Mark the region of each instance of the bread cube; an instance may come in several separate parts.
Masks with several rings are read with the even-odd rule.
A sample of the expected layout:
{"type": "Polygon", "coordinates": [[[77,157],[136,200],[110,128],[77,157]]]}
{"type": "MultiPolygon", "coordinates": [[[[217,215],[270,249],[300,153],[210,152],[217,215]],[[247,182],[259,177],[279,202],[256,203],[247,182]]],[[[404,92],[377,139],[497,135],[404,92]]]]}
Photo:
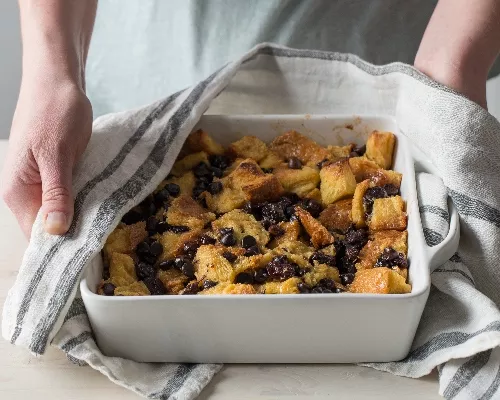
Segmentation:
{"type": "Polygon", "coordinates": [[[250,294],[257,294],[253,286],[249,284],[237,284],[226,282],[221,282],[214,287],[204,290],[198,293],[200,295],[215,295],[220,294],[218,295],[227,294],[235,295],[250,294]]]}
{"type": "Polygon", "coordinates": [[[388,230],[373,232],[370,236],[369,240],[361,250],[358,256],[358,261],[355,266],[359,270],[372,268],[375,264],[385,248],[389,247],[403,254],[407,255],[407,238],[408,234],[407,231],[388,230]]]}
{"type": "Polygon", "coordinates": [[[331,279],[336,282],[340,282],[339,272],[337,268],[328,266],[324,264],[317,264],[312,267],[311,271],[305,274],[303,278],[304,281],[308,286],[313,287],[317,285],[322,279],[331,279]]]}
{"type": "Polygon", "coordinates": [[[296,207],[296,213],[298,217],[304,228],[311,238],[311,242],[315,248],[319,248],[325,246],[334,242],[334,238],[326,228],[308,212],[300,207],[296,207]]]}
{"type": "Polygon", "coordinates": [[[207,280],[207,279],[216,282],[227,282],[231,281],[233,270],[233,266],[227,259],[223,257],[223,253],[228,250],[224,246],[218,245],[201,245],[199,248],[194,259],[195,275],[198,281],[207,280]]]}
{"type": "Polygon", "coordinates": [[[347,199],[343,200],[340,200],[336,202],[329,205],[326,209],[322,211],[319,217],[319,222],[329,230],[336,230],[344,232],[353,224],[352,213],[352,199],[347,199]]]}
{"type": "Polygon", "coordinates": [[[360,157],[353,157],[349,159],[349,164],[354,175],[355,175],[357,183],[370,178],[374,174],[380,169],[379,165],[373,161],[365,157],[367,156],[362,156],[360,157]]]}
{"type": "Polygon", "coordinates": [[[223,189],[220,193],[213,195],[208,192],[204,192],[202,195],[205,199],[208,208],[213,212],[220,214],[226,213],[232,210],[243,207],[247,200],[245,195],[239,187],[234,187],[232,177],[227,177],[222,179],[223,189]]]}
{"type": "Polygon", "coordinates": [[[130,255],[119,253],[112,253],[110,257],[109,266],[109,274],[110,276],[109,281],[117,287],[126,286],[137,281],[137,276],[135,270],[135,265],[134,261],[130,255]]]}
{"type": "Polygon", "coordinates": [[[148,234],[145,228],[146,224],[143,220],[134,224],[128,225],[122,223],[109,235],[103,248],[105,256],[108,261],[113,252],[127,254],[133,252],[138,244],[147,238],[148,234]]]}
{"type": "Polygon", "coordinates": [[[220,155],[224,154],[224,147],[218,143],[205,131],[200,128],[189,135],[186,141],[185,146],[190,153],[199,152],[205,152],[210,155],[220,155]]]}
{"type": "Polygon", "coordinates": [[[115,296],[121,295],[122,296],[141,296],[150,295],[150,292],[146,286],[143,281],[137,281],[125,286],[119,286],[115,288],[114,293],[115,296]]]}
{"type": "Polygon", "coordinates": [[[411,292],[411,286],[407,284],[405,278],[393,270],[385,267],[378,267],[380,268],[367,269],[356,272],[354,281],[349,287],[349,291],[355,293],[391,294],[402,294],[411,292]]]}
{"type": "Polygon", "coordinates": [[[300,197],[305,197],[307,194],[316,189],[320,181],[319,173],[317,169],[306,166],[304,166],[300,169],[290,169],[287,165],[283,165],[274,169],[273,173],[287,192],[295,193],[300,197]]]}
{"type": "Polygon", "coordinates": [[[166,289],[168,294],[178,294],[184,289],[186,284],[189,280],[189,278],[177,269],[172,268],[164,271],[160,270],[158,273],[158,277],[162,282],[166,289]]]}
{"type": "Polygon", "coordinates": [[[300,281],[300,279],[296,277],[292,277],[282,282],[267,282],[264,284],[259,286],[258,292],[264,294],[296,294],[300,293],[297,286],[300,281]]]}
{"type": "Polygon", "coordinates": [[[307,199],[311,199],[317,201],[318,203],[322,203],[321,190],[320,192],[319,188],[315,188],[304,196],[303,197],[307,199]]]}
{"type": "Polygon", "coordinates": [[[312,140],[295,131],[289,131],[275,138],[272,142],[269,147],[273,152],[282,157],[282,159],[286,161],[292,157],[296,157],[304,164],[313,167],[319,162],[330,157],[329,151],[312,140]]]}
{"type": "Polygon", "coordinates": [[[172,183],[177,184],[180,188],[180,194],[188,196],[191,196],[196,183],[196,179],[192,171],[189,171],[178,177],[173,177],[170,179],[166,179],[160,183],[160,184],[157,188],[154,193],[162,190],[168,183],[172,183]]]}
{"type": "Polygon", "coordinates": [[[407,216],[405,210],[405,204],[400,196],[391,196],[393,197],[375,199],[373,205],[372,213],[368,221],[368,226],[371,231],[388,230],[402,230],[406,229],[407,223],[407,216]]]}
{"type": "Polygon", "coordinates": [[[329,160],[333,161],[337,161],[343,158],[348,158],[354,146],[353,144],[348,144],[350,145],[342,146],[333,146],[331,145],[327,146],[327,151],[329,152],[330,156],[329,155],[329,160]]]}
{"type": "Polygon", "coordinates": [[[263,159],[259,161],[259,166],[264,169],[265,168],[269,169],[270,168],[274,168],[279,166],[279,165],[283,163],[283,159],[280,157],[275,153],[271,151],[268,151],[268,153],[263,159]]]}
{"type": "Polygon", "coordinates": [[[367,141],[366,146],[366,152],[365,154],[367,158],[377,163],[380,167],[384,169],[388,169],[392,167],[393,153],[396,140],[394,134],[390,132],[383,132],[373,131],[370,135],[367,141]]]}
{"type": "Polygon", "coordinates": [[[188,242],[195,240],[201,235],[202,231],[190,231],[180,234],[168,231],[162,234],[158,239],[163,247],[163,251],[159,258],[159,262],[171,259],[182,254],[183,252],[182,250],[184,245],[188,242]]]}
{"type": "Polygon", "coordinates": [[[195,200],[191,196],[182,195],[173,199],[166,215],[167,222],[171,225],[182,225],[187,226],[192,230],[201,230],[206,225],[215,219],[215,215],[204,208],[195,200]]]}
{"type": "Polygon", "coordinates": [[[297,221],[290,222],[281,222],[278,224],[279,228],[284,232],[281,236],[276,236],[274,240],[267,247],[274,248],[282,244],[291,241],[297,241],[301,232],[301,224],[297,221]]]}
{"type": "Polygon", "coordinates": [[[171,170],[171,174],[177,177],[179,177],[185,173],[192,170],[195,166],[202,162],[209,164],[208,158],[208,154],[203,151],[202,152],[194,153],[190,154],[175,162],[171,170]]]}
{"type": "Polygon", "coordinates": [[[237,209],[229,212],[212,222],[212,229],[216,232],[224,228],[233,228],[235,239],[236,237],[237,244],[240,244],[243,237],[247,235],[251,235],[256,239],[258,246],[262,248],[266,245],[270,238],[269,233],[264,228],[261,223],[258,222],[253,215],[246,213],[241,210],[237,209]]]}
{"type": "Polygon", "coordinates": [[[370,186],[370,180],[365,180],[357,185],[354,194],[352,202],[352,219],[354,223],[358,229],[366,226],[366,222],[365,209],[363,202],[363,198],[367,190],[370,186]]]}
{"type": "Polygon", "coordinates": [[[228,148],[227,152],[230,157],[235,158],[241,158],[245,159],[249,158],[254,160],[258,162],[264,159],[268,155],[269,151],[267,145],[261,140],[254,136],[245,136],[237,141],[232,143],[228,148]]]}
{"type": "Polygon", "coordinates": [[[344,198],[352,196],[356,188],[356,180],[354,175],[352,172],[347,159],[344,159],[328,165],[322,168],[320,172],[320,178],[321,180],[320,187],[323,204],[326,206],[344,198]]]}

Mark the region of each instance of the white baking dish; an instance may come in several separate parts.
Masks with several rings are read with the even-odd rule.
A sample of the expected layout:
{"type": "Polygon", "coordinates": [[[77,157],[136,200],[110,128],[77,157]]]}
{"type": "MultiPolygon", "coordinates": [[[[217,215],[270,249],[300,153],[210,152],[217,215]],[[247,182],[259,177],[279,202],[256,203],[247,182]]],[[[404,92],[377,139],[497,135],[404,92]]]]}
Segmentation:
{"type": "Polygon", "coordinates": [[[430,285],[430,270],[450,257],[458,247],[459,229],[457,210],[451,205],[451,228],[449,234],[442,243],[431,248],[425,244],[418,207],[414,171],[414,162],[407,140],[398,131],[395,121],[388,117],[307,116],[204,116],[198,123],[224,145],[244,135],[255,135],[267,141],[289,129],[295,129],[322,144],[364,143],[372,129],[391,130],[398,138],[394,169],[404,174],[400,193],[407,202],[409,242],[408,258],[410,263],[409,280],[412,285],[412,293],[403,295],[341,294],[182,296],[109,297],[94,294],[100,278],[102,266],[100,257],[93,260],[80,286],[83,299],[100,349],[109,356],[119,356],[138,361],[260,363],[317,363],[376,362],[400,360],[408,353],[429,293],[430,285]],[[353,129],[345,128],[349,123],[353,129]]]}

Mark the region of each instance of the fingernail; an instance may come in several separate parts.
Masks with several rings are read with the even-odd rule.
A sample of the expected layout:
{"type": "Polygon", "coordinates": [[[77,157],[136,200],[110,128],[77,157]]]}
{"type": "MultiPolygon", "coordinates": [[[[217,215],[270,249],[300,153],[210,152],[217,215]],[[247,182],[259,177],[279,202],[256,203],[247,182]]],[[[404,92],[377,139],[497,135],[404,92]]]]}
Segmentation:
{"type": "Polygon", "coordinates": [[[51,234],[58,235],[66,233],[68,226],[68,220],[66,215],[62,212],[52,212],[47,215],[45,222],[45,229],[47,233],[51,234]]]}

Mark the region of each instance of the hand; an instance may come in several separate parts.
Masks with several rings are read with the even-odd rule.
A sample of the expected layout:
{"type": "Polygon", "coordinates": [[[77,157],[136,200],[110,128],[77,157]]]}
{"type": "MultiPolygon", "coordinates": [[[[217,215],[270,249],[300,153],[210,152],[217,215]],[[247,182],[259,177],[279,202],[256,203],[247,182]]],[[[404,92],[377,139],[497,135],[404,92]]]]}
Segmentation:
{"type": "Polygon", "coordinates": [[[45,75],[23,79],[12,126],[7,158],[3,173],[2,191],[5,202],[15,215],[25,235],[29,238],[32,226],[39,210],[41,211],[45,229],[48,233],[58,235],[66,233],[72,221],[73,213],[72,172],[75,164],[85,149],[91,135],[92,119],[92,107],[84,92],[77,83],[45,75]]]}

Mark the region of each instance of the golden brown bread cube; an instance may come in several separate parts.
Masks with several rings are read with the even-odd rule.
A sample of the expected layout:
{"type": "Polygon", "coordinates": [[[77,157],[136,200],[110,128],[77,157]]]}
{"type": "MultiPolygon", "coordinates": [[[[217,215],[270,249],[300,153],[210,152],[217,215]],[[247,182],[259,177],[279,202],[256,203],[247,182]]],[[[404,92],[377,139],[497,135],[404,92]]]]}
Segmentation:
{"type": "Polygon", "coordinates": [[[318,219],[320,223],[324,226],[329,230],[338,230],[344,232],[353,224],[352,213],[352,199],[344,199],[331,204],[325,209],[321,213],[318,219]]]}
{"type": "Polygon", "coordinates": [[[353,222],[358,229],[366,226],[366,222],[365,209],[363,202],[363,198],[366,192],[370,186],[370,180],[365,180],[357,185],[354,194],[352,201],[352,218],[353,222]]]}
{"type": "Polygon", "coordinates": [[[228,148],[227,152],[230,157],[235,158],[252,159],[258,162],[264,159],[268,155],[269,151],[267,145],[261,140],[254,136],[245,136],[237,141],[232,143],[228,148]]]}
{"type": "Polygon", "coordinates": [[[337,268],[328,266],[324,264],[317,264],[315,263],[310,272],[306,273],[303,278],[305,283],[309,286],[312,287],[316,286],[322,279],[331,279],[336,282],[340,282],[339,272],[337,268]]]}
{"type": "Polygon", "coordinates": [[[315,249],[300,241],[294,240],[289,240],[281,243],[271,252],[264,254],[263,261],[266,261],[266,256],[271,256],[267,261],[271,261],[272,257],[279,255],[285,255],[293,262],[304,268],[309,266],[308,260],[315,250],[315,249]]]}
{"type": "Polygon", "coordinates": [[[274,169],[273,173],[279,181],[287,193],[288,192],[295,193],[300,197],[304,197],[312,191],[317,188],[320,181],[319,173],[317,169],[306,166],[304,166],[300,169],[292,169],[288,167],[289,166],[285,164],[274,169]]]}
{"type": "Polygon", "coordinates": [[[257,286],[257,292],[264,294],[296,294],[300,293],[297,286],[301,279],[294,277],[286,280],[282,282],[267,282],[264,284],[257,286]]]}
{"type": "Polygon", "coordinates": [[[383,132],[373,131],[368,138],[366,145],[366,157],[371,160],[378,164],[381,168],[385,169],[389,169],[392,165],[393,153],[396,139],[394,134],[390,132],[383,132]]]}
{"type": "Polygon", "coordinates": [[[405,204],[400,196],[391,196],[393,197],[375,199],[373,205],[372,213],[368,221],[368,226],[371,231],[388,230],[402,230],[406,229],[407,223],[407,216],[405,210],[405,204]]]}
{"type": "Polygon", "coordinates": [[[231,281],[233,270],[232,264],[225,258],[223,256],[224,251],[231,251],[219,245],[203,245],[198,248],[196,255],[194,259],[195,275],[198,281],[209,280],[216,282],[231,281]]]}
{"type": "Polygon", "coordinates": [[[320,187],[323,204],[326,206],[344,198],[352,196],[356,188],[356,180],[354,175],[352,172],[347,159],[341,160],[323,167],[320,172],[320,176],[321,182],[320,187]]]}
{"type": "Polygon", "coordinates": [[[208,208],[213,212],[220,214],[226,213],[234,209],[241,208],[247,202],[246,197],[242,190],[238,187],[233,187],[233,180],[230,176],[222,179],[223,189],[220,193],[213,195],[208,192],[204,192],[202,195],[205,199],[208,208]]]}
{"type": "Polygon", "coordinates": [[[171,170],[171,174],[178,177],[191,170],[197,165],[201,162],[209,163],[208,158],[208,153],[201,151],[203,152],[194,153],[190,154],[175,162],[171,170]]]}
{"type": "Polygon", "coordinates": [[[205,152],[211,155],[222,155],[225,151],[223,146],[218,143],[205,131],[201,129],[198,129],[190,134],[186,140],[185,146],[190,153],[199,152],[205,152]]]}
{"type": "Polygon", "coordinates": [[[297,221],[292,221],[290,222],[281,222],[278,224],[279,230],[280,228],[283,233],[274,237],[272,242],[268,244],[268,247],[272,249],[284,243],[291,241],[297,241],[301,232],[301,224],[297,221]]]}
{"type": "Polygon", "coordinates": [[[331,145],[327,146],[327,150],[330,154],[329,160],[333,161],[337,161],[343,158],[348,158],[354,146],[353,144],[348,144],[350,145],[342,146],[333,146],[331,145]]]}
{"type": "Polygon", "coordinates": [[[238,295],[257,294],[253,286],[249,284],[237,284],[225,282],[221,282],[214,287],[202,291],[197,294],[204,295],[223,295],[225,294],[238,295]]]}
{"type": "Polygon", "coordinates": [[[191,241],[195,240],[201,235],[201,231],[190,231],[183,233],[176,233],[168,231],[160,235],[158,239],[163,247],[163,252],[159,258],[159,262],[171,259],[177,256],[182,254],[182,249],[184,244],[191,241]]]}
{"type": "Polygon", "coordinates": [[[266,169],[278,167],[279,165],[283,163],[283,161],[281,157],[280,157],[275,153],[271,151],[268,151],[268,153],[263,159],[259,161],[259,166],[262,168],[268,168],[266,169]]]}
{"type": "Polygon", "coordinates": [[[184,289],[185,285],[189,280],[189,278],[178,270],[176,269],[169,269],[167,270],[159,270],[158,277],[162,282],[166,289],[168,294],[178,294],[184,289]]]}
{"type": "Polygon", "coordinates": [[[105,255],[108,260],[112,253],[132,253],[140,242],[146,239],[148,235],[146,229],[145,230],[146,225],[144,221],[141,221],[131,225],[127,225],[121,222],[118,226],[108,237],[103,249],[105,255]]]}
{"type": "Polygon", "coordinates": [[[137,276],[135,270],[135,265],[134,261],[130,255],[119,253],[112,253],[110,257],[109,266],[109,276],[110,274],[109,282],[113,283],[117,287],[127,286],[137,281],[137,276]]]}
{"type": "Polygon", "coordinates": [[[171,204],[166,213],[167,222],[171,225],[182,225],[187,226],[192,230],[201,230],[206,225],[215,219],[215,215],[211,212],[208,211],[190,196],[182,195],[171,200],[171,204]]]}
{"type": "Polygon", "coordinates": [[[150,295],[150,293],[144,282],[140,281],[137,281],[125,286],[120,286],[115,288],[114,293],[115,296],[121,295],[124,296],[141,296],[150,295]]]}
{"type": "Polygon", "coordinates": [[[397,251],[406,255],[407,253],[407,231],[387,230],[372,233],[367,243],[361,250],[358,256],[358,261],[355,267],[359,270],[372,268],[375,264],[385,248],[392,248],[397,251]]]}
{"type": "Polygon", "coordinates": [[[392,184],[399,188],[401,184],[402,174],[398,172],[390,170],[386,170],[379,167],[378,164],[363,156],[364,157],[353,157],[349,159],[349,164],[356,178],[356,182],[360,182],[369,179],[376,186],[383,186],[387,184],[392,184]]]}
{"type": "Polygon", "coordinates": [[[393,270],[385,267],[378,267],[380,268],[375,268],[363,270],[356,272],[354,281],[349,287],[349,291],[355,293],[391,294],[402,294],[411,292],[411,286],[405,282],[405,278],[393,270]]]}
{"type": "Polygon", "coordinates": [[[172,183],[177,184],[180,188],[180,193],[184,195],[191,196],[196,182],[196,179],[192,170],[185,173],[178,177],[173,177],[170,179],[165,179],[157,188],[154,193],[155,193],[163,189],[168,183],[172,183]]]}
{"type": "Polygon", "coordinates": [[[287,160],[293,157],[297,157],[303,164],[313,167],[319,162],[325,159],[329,159],[330,155],[329,151],[312,140],[295,131],[289,131],[275,138],[272,142],[269,147],[273,152],[282,157],[283,160],[287,160]]]}
{"type": "Polygon", "coordinates": [[[304,198],[314,200],[321,204],[322,201],[321,192],[319,189],[320,188],[315,188],[310,192],[305,195],[304,198]]]}
{"type": "Polygon", "coordinates": [[[370,177],[370,181],[376,186],[383,186],[389,184],[391,184],[399,188],[401,185],[402,178],[402,174],[392,170],[388,170],[380,169],[373,173],[370,177]]]}
{"type": "Polygon", "coordinates": [[[317,220],[311,216],[311,214],[300,207],[296,207],[296,214],[298,217],[304,228],[311,238],[311,242],[315,248],[319,248],[325,246],[334,242],[334,238],[322,224],[317,220]]]}
{"type": "Polygon", "coordinates": [[[258,222],[253,215],[244,212],[244,211],[237,209],[238,210],[233,210],[223,215],[212,223],[212,229],[217,232],[224,228],[233,228],[235,238],[238,244],[240,244],[243,237],[247,235],[253,236],[256,240],[259,247],[264,247],[270,239],[269,233],[264,228],[261,223],[258,222]]]}

